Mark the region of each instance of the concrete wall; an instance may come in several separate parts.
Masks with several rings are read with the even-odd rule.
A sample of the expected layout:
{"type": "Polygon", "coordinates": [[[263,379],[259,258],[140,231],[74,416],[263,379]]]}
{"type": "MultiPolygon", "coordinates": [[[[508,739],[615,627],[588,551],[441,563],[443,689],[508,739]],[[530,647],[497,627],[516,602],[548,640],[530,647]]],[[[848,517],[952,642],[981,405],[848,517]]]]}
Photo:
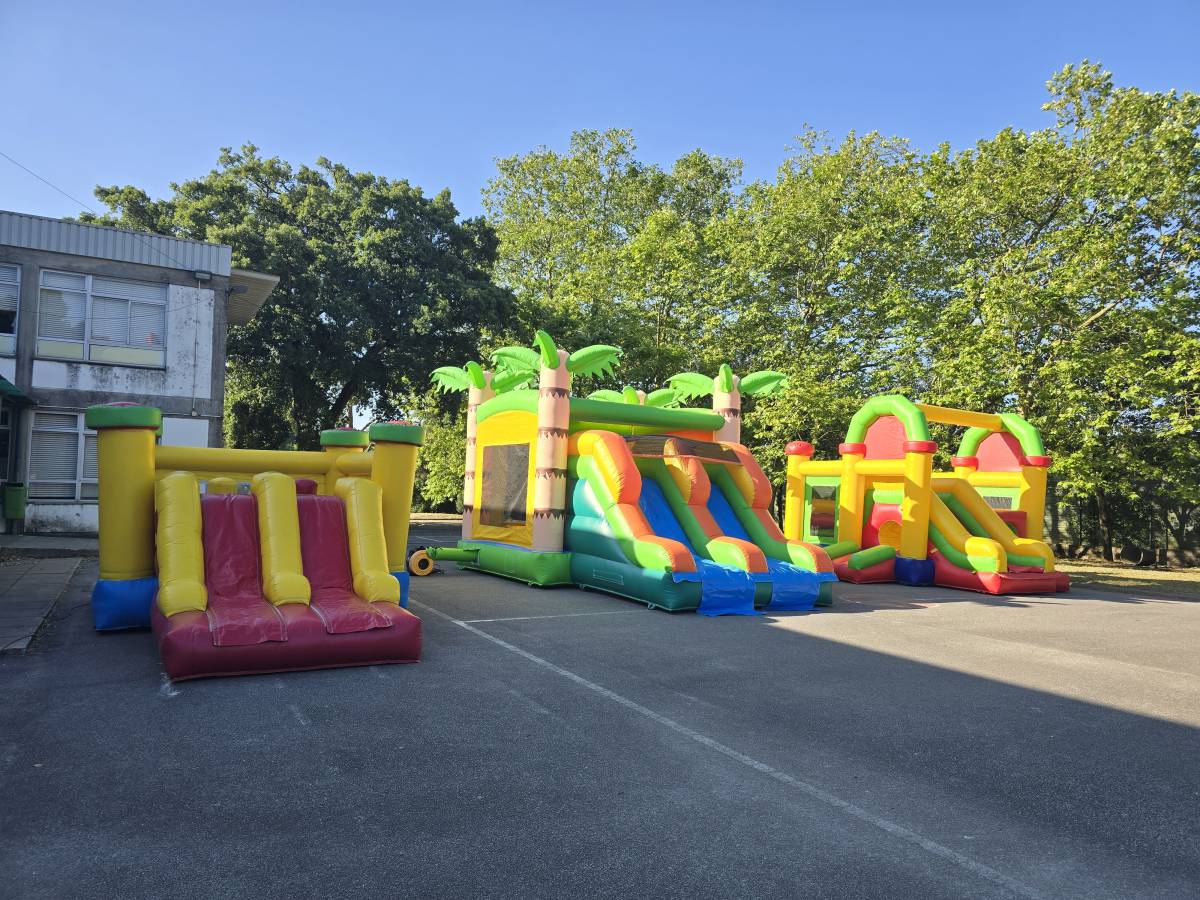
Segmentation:
{"type": "Polygon", "coordinates": [[[39,534],[66,534],[95,536],[98,532],[98,503],[46,502],[32,501],[28,504],[24,530],[28,533],[39,534]]]}
{"type": "Polygon", "coordinates": [[[163,417],[163,432],[161,443],[165,445],[177,446],[204,447],[210,446],[208,423],[203,419],[189,419],[174,417],[163,417]]]}

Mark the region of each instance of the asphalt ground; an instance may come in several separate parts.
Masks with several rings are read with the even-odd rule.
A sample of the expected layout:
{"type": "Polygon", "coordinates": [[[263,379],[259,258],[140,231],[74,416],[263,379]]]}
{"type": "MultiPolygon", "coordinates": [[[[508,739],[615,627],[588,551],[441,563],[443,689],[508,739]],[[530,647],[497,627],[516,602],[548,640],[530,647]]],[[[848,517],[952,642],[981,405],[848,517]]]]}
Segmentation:
{"type": "Polygon", "coordinates": [[[454,568],[413,582],[411,607],[424,620],[425,650],[420,664],[169,683],[148,633],[94,634],[86,605],[96,562],[84,561],[39,643],[24,657],[0,657],[0,898],[193,897],[905,897],[1186,898],[1200,893],[1200,604],[1081,591],[1045,598],[995,598],[936,589],[841,585],[836,607],[814,613],[716,619],[651,611],[634,603],[569,589],[542,590],[454,568]]]}

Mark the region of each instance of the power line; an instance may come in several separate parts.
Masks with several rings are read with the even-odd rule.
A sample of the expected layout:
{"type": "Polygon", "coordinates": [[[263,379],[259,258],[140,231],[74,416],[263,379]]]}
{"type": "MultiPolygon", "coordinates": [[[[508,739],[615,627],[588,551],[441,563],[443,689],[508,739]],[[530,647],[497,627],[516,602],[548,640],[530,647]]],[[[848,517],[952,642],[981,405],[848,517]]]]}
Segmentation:
{"type": "MultiPolygon", "coordinates": [[[[0,157],[4,158],[33,177],[45,184],[60,194],[94,215],[101,216],[102,214],[88,204],[80,200],[1,150],[0,157]]],[[[130,229],[121,229],[152,251],[166,258],[185,271],[192,271],[188,265],[147,240],[137,231],[130,229]]],[[[161,237],[173,237],[168,234],[161,237]]]]}
{"type": "MultiPolygon", "coordinates": [[[[60,194],[94,215],[98,216],[103,215],[85,202],[80,200],[0,149],[0,156],[60,194]]],[[[122,229],[153,252],[158,254],[174,263],[183,271],[192,271],[188,265],[161,248],[154,245],[137,232],[131,229],[122,229]]],[[[202,300],[197,300],[178,305],[173,308],[176,312],[207,302],[202,300]]],[[[214,290],[214,305],[216,299],[214,290]]],[[[166,235],[162,237],[172,237],[166,235]]]]}

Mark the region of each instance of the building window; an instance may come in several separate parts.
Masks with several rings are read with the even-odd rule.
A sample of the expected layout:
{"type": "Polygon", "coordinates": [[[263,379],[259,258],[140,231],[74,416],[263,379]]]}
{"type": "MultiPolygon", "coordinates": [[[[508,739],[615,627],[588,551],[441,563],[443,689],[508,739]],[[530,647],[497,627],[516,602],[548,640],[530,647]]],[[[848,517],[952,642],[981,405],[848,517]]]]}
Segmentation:
{"type": "Polygon", "coordinates": [[[15,350],[20,288],[20,266],[0,263],[0,355],[15,355],[15,350]]]}
{"type": "Polygon", "coordinates": [[[84,415],[75,413],[34,411],[30,444],[29,479],[29,498],[34,499],[77,500],[95,500],[98,495],[97,441],[95,432],[84,429],[84,415]]]}
{"type": "Polygon", "coordinates": [[[45,270],[41,274],[38,325],[37,356],[142,366],[161,367],[165,366],[165,345],[167,285],[45,270]]]}

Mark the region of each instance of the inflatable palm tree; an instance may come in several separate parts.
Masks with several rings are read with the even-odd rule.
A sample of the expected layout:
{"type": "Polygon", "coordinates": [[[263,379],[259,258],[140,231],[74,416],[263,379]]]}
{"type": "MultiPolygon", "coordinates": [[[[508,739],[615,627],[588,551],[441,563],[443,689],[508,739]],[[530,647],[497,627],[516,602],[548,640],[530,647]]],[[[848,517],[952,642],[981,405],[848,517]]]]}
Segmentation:
{"type": "Polygon", "coordinates": [[[782,373],[770,370],[757,371],[742,377],[736,376],[729,365],[722,363],[716,377],[712,378],[697,372],[685,372],[673,376],[667,381],[678,398],[685,401],[698,397],[713,396],[713,410],[723,416],[724,424],[715,436],[719,440],[740,444],[741,398],[743,394],[749,396],[770,394],[786,383],[786,376],[782,373]]]}
{"type": "Polygon", "coordinates": [[[609,375],[621,356],[621,349],[608,345],[592,345],[569,354],[557,346],[549,334],[539,329],[535,335],[534,348],[506,347],[495,352],[492,358],[497,367],[513,373],[538,376],[538,430],[535,459],[533,550],[557,552],[563,550],[563,534],[565,519],[567,469],[570,411],[570,390],[573,375],[609,375]]]}
{"type": "Polygon", "coordinates": [[[468,394],[466,448],[464,476],[463,515],[463,539],[471,538],[475,471],[475,451],[477,424],[477,409],[484,402],[497,394],[525,387],[532,379],[533,373],[499,369],[495,372],[484,370],[478,362],[469,361],[462,367],[447,366],[438,368],[432,373],[431,378],[437,388],[444,393],[466,390],[468,394]]]}
{"type": "Polygon", "coordinates": [[[588,395],[588,398],[613,402],[662,408],[675,406],[679,405],[679,397],[675,390],[668,388],[659,389],[648,394],[644,391],[636,389],[631,386],[625,386],[622,391],[606,390],[598,390],[588,395]]]}

